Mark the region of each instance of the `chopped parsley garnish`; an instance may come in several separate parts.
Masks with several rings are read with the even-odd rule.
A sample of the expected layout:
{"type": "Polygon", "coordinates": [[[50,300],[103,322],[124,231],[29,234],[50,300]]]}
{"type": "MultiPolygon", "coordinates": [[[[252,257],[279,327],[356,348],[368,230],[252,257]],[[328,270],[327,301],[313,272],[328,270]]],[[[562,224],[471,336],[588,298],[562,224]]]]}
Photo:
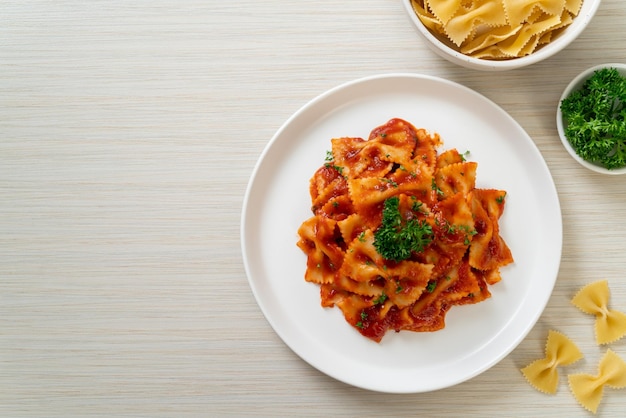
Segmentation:
{"type": "Polygon", "coordinates": [[[411,210],[415,212],[426,213],[425,209],[422,208],[423,204],[422,202],[418,201],[416,197],[415,196],[411,196],[412,201],[413,201],[412,205],[411,210]]]}
{"type": "Polygon", "coordinates": [[[431,189],[435,191],[439,196],[443,196],[444,193],[443,192],[437,185],[435,179],[433,178],[431,182],[431,189]]]}
{"type": "Polygon", "coordinates": [[[364,311],[361,311],[360,315],[361,321],[358,321],[356,324],[357,327],[362,329],[364,326],[363,321],[364,321],[368,318],[368,314],[364,311]]]}
{"type": "Polygon", "coordinates": [[[498,196],[496,199],[496,201],[498,204],[502,204],[503,203],[505,199],[506,193],[502,194],[504,195],[498,196]]]}
{"type": "Polygon", "coordinates": [[[380,178],[380,180],[389,184],[392,186],[397,188],[398,187],[398,183],[391,179],[386,178],[382,177],[384,178],[380,178]]]}
{"type": "Polygon", "coordinates": [[[325,167],[330,168],[332,168],[339,172],[340,175],[343,175],[343,167],[335,165],[329,164],[331,163],[327,163],[326,162],[325,167]]]}
{"type": "Polygon", "coordinates": [[[476,230],[471,228],[467,225],[461,225],[458,227],[466,233],[465,237],[464,242],[465,245],[469,245],[471,242],[471,237],[477,234],[476,230]]]}
{"type": "Polygon", "coordinates": [[[435,290],[437,283],[436,281],[430,281],[427,285],[426,290],[430,293],[431,293],[435,290]]]}
{"type": "Polygon", "coordinates": [[[382,223],[375,233],[374,245],[379,254],[385,259],[398,262],[410,258],[412,254],[422,252],[427,245],[432,241],[433,237],[432,227],[425,222],[417,219],[404,220],[399,210],[399,199],[396,195],[385,200],[382,215],[382,223]]]}
{"type": "Polygon", "coordinates": [[[383,304],[387,299],[388,298],[386,294],[383,292],[382,294],[372,301],[376,305],[383,304]]]}
{"type": "Polygon", "coordinates": [[[585,81],[581,89],[573,92],[561,102],[560,107],[563,116],[565,136],[577,154],[585,160],[602,166],[608,169],[613,169],[626,166],[626,77],[622,76],[616,68],[603,68],[595,71],[593,75],[585,81]]]}

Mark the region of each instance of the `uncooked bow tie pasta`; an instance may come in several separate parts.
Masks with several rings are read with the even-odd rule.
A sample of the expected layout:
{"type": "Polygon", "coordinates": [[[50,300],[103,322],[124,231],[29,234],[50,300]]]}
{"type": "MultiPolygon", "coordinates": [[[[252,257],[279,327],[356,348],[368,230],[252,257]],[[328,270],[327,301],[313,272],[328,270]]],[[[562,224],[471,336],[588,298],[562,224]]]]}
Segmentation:
{"type": "Polygon", "coordinates": [[[568,376],[569,384],[571,390],[577,400],[583,407],[591,412],[596,413],[602,399],[605,385],[606,386],[616,389],[626,388],[626,364],[623,359],[609,348],[600,361],[598,368],[598,374],[594,376],[587,374],[574,374],[568,376]]]}
{"type": "Polygon", "coordinates": [[[545,358],[536,360],[521,370],[526,379],[533,387],[542,392],[549,394],[554,394],[557,390],[559,378],[557,367],[569,365],[583,358],[583,354],[576,345],[568,337],[561,333],[550,329],[545,348],[545,358]]]}
{"type": "Polygon", "coordinates": [[[580,11],[582,0],[412,0],[413,9],[421,21],[432,33],[451,47],[469,56],[485,59],[508,59],[529,55],[542,46],[552,41],[565,27],[569,26],[580,11]]]}
{"type": "Polygon", "coordinates": [[[608,281],[603,280],[591,283],[579,290],[572,300],[572,303],[583,312],[592,315],[596,315],[595,328],[596,342],[599,344],[608,344],[616,341],[626,335],[626,315],[622,312],[614,310],[608,308],[610,293],[608,281]]]}

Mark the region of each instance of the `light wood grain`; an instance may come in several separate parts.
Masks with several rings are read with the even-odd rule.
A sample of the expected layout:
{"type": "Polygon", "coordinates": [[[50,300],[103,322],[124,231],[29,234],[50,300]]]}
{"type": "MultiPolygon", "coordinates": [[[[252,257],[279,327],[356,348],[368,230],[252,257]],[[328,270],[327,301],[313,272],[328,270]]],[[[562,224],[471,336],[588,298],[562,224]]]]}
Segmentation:
{"type": "MultiPolygon", "coordinates": [[[[624,62],[626,8],[621,0],[605,0],[585,33],[563,52],[531,68],[492,74],[458,68],[431,53],[417,36],[399,1],[383,0],[288,2],[276,0],[227,2],[221,1],[39,1],[3,1],[0,15],[0,415],[5,416],[402,416],[588,416],[569,393],[564,377],[555,396],[540,395],[525,382],[518,369],[541,355],[548,329],[558,329],[575,339],[587,357],[578,369],[592,374],[604,349],[593,343],[592,319],[576,311],[569,301],[578,287],[598,279],[609,279],[613,305],[626,310],[626,186],[625,179],[594,174],[573,163],[558,141],[554,120],[558,98],[568,81],[582,69],[602,62],[624,62]],[[415,72],[443,77],[468,86],[499,104],[527,130],[547,161],[556,182],[563,211],[564,243],[560,274],[552,297],[538,324],[514,352],[490,370],[466,383],[433,393],[402,396],[372,393],[344,385],[312,369],[283,344],[262,316],[248,285],[241,262],[239,223],[244,191],[256,160],[275,131],[297,109],[318,94],[341,83],[364,76],[391,72],[415,72]]],[[[622,416],[626,408],[626,392],[608,389],[600,410],[600,416],[622,416]]],[[[610,346],[626,359],[626,341],[610,346]]]]}

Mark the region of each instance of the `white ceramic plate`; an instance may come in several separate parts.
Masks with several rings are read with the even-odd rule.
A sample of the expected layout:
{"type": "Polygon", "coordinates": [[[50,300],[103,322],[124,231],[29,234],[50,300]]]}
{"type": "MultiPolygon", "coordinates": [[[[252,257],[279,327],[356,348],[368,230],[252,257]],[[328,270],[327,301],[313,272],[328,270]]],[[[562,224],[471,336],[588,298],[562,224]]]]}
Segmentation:
{"type": "Polygon", "coordinates": [[[290,348],[313,367],[345,383],[370,390],[394,393],[410,393],[432,391],[463,382],[490,368],[513,350],[534,326],[550,297],[558,272],[562,246],[562,227],[559,201],[552,177],[540,153],[529,136],[506,112],[483,96],[456,83],[428,76],[405,74],[392,74],[366,78],[347,83],[324,93],[307,104],[286,121],[265,148],[253,172],[243,203],[241,230],[243,259],[251,288],[261,309],[275,331],[290,348]],[[367,137],[370,130],[394,117],[403,118],[415,125],[440,134],[444,142],[442,149],[455,147],[461,152],[470,151],[468,159],[478,163],[477,187],[507,190],[507,205],[501,221],[501,233],[512,250],[516,263],[502,268],[503,280],[490,288],[493,297],[476,305],[452,307],[447,316],[445,329],[432,333],[390,332],[377,344],[362,336],[345,322],[339,308],[321,308],[318,286],[304,281],[306,258],[296,245],[298,226],[310,216],[309,179],[324,160],[331,138],[341,136],[367,137]]]}

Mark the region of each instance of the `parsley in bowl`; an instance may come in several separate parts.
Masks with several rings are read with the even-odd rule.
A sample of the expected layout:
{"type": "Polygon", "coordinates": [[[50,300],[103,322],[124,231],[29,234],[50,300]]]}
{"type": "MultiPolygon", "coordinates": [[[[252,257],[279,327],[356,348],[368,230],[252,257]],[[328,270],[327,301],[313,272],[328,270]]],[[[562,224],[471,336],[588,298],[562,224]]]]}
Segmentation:
{"type": "Polygon", "coordinates": [[[595,66],[584,71],[571,82],[562,94],[557,111],[557,130],[565,148],[580,164],[591,170],[606,174],[626,174],[626,64],[614,63],[595,66]]]}

